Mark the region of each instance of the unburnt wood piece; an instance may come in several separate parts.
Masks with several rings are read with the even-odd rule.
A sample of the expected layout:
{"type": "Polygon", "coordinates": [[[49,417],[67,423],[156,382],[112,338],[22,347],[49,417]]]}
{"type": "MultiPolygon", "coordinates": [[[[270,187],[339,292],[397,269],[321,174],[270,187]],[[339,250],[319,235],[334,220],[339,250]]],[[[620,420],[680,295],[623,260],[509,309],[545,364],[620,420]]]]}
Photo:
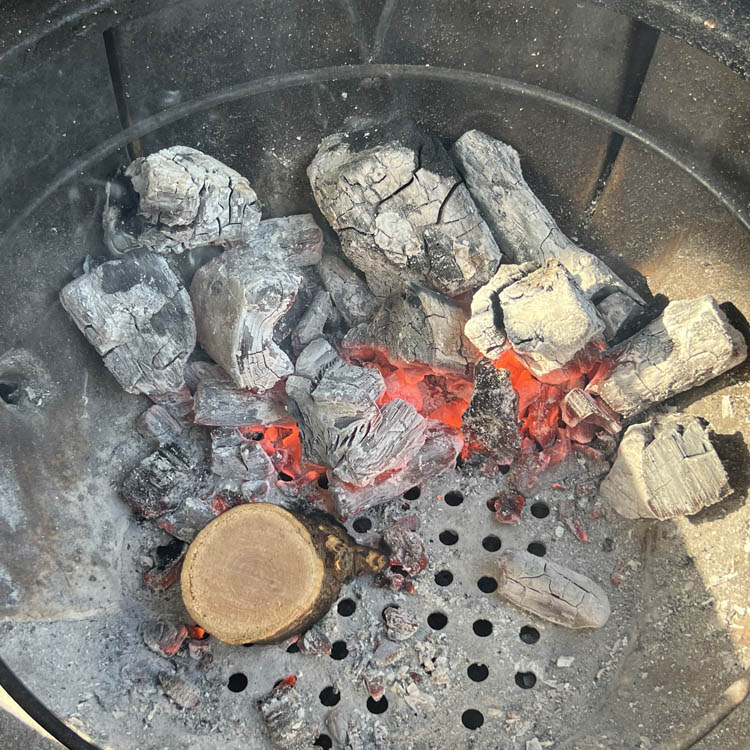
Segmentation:
{"type": "Polygon", "coordinates": [[[599,496],[621,515],[627,518],[655,518],[662,520],[682,515],[691,515],[731,494],[731,490],[725,470],[711,442],[711,433],[706,421],[687,414],[656,415],[647,422],[630,426],[621,441],[615,462],[600,486],[599,496]]]}
{"type": "Polygon", "coordinates": [[[284,408],[285,398],[282,388],[276,388],[259,395],[237,387],[231,381],[222,379],[207,379],[199,382],[194,399],[195,423],[200,425],[226,427],[271,425],[289,421],[289,415],[284,408]]]}
{"type": "MultiPolygon", "coordinates": [[[[176,146],[159,151],[147,157],[135,159],[124,172],[138,196],[137,213],[142,222],[142,230],[136,239],[140,245],[158,253],[179,253],[205,245],[235,245],[246,241],[256,230],[260,221],[261,211],[257,196],[245,178],[218,160],[190,147],[176,146]]],[[[105,221],[105,232],[117,222],[105,221]]]]}
{"type": "Polygon", "coordinates": [[[606,592],[589,578],[566,567],[541,558],[524,550],[510,550],[500,554],[497,563],[499,570],[497,594],[502,598],[517,607],[550,622],[574,629],[602,627],[609,619],[610,607],[606,592]]]}
{"type": "Polygon", "coordinates": [[[359,273],[351,267],[341,258],[326,252],[317,268],[324,285],[330,294],[334,304],[350,327],[371,319],[378,307],[379,303],[359,273]]]}
{"type": "Polygon", "coordinates": [[[495,368],[489,360],[481,360],[475,367],[474,389],[471,400],[462,417],[462,430],[465,437],[470,443],[474,443],[494,457],[501,464],[510,464],[519,456],[521,447],[521,438],[518,421],[519,398],[510,381],[510,374],[507,370],[495,368]]]}
{"type": "Polygon", "coordinates": [[[379,482],[363,487],[356,487],[342,481],[334,476],[330,481],[329,488],[339,517],[346,518],[356,515],[378,505],[402,496],[408,489],[422,484],[427,480],[454,466],[457,457],[463,447],[463,439],[460,432],[456,429],[437,421],[428,419],[425,429],[425,442],[418,454],[400,470],[379,482]]]}
{"type": "Polygon", "coordinates": [[[188,294],[164,259],[149,253],[131,253],[120,259],[106,262],[69,283],[60,292],[61,303],[78,327],[102,357],[105,365],[124,389],[131,393],[153,394],[179,390],[184,383],[183,368],[195,345],[196,331],[193,311],[188,294]]]}
{"type": "Polygon", "coordinates": [[[565,395],[561,403],[561,413],[563,421],[571,428],[583,423],[591,424],[604,429],[612,435],[618,434],[621,428],[617,415],[604,403],[588,392],[580,388],[573,388],[565,395]]]}
{"type": "Polygon", "coordinates": [[[473,197],[502,251],[515,263],[531,261],[541,264],[552,257],[564,264],[588,298],[595,297],[599,300],[618,289],[641,305],[644,301],[598,258],[575,245],[559,228],[552,217],[524,180],[518,153],[512,147],[476,130],[471,130],[461,136],[454,145],[451,153],[473,197]]]}
{"type": "Polygon", "coordinates": [[[660,317],[614,349],[612,353],[613,367],[604,377],[588,388],[592,392],[598,394],[610,407],[625,418],[636,415],[651,405],[706,382],[741,363],[747,357],[747,345],[741,333],[731,325],[713,297],[707,295],[698,298],[670,302],[660,317]]]}
{"type": "Polygon", "coordinates": [[[338,596],[343,581],[369,570],[378,572],[386,566],[386,558],[374,550],[355,544],[342,528],[320,517],[307,517],[292,513],[276,505],[256,503],[236,507],[222,514],[199,533],[188,550],[182,569],[182,595],[189,614],[198,624],[215,637],[228,643],[277,643],[308,628],[326,613],[338,596]]]}
{"type": "Polygon", "coordinates": [[[293,366],[288,357],[273,339],[274,326],[291,306],[302,280],[301,272],[284,260],[283,254],[272,246],[266,246],[264,256],[246,245],[228,250],[212,260],[197,271],[191,285],[190,294],[195,309],[198,340],[209,355],[222,366],[237,386],[261,393],[271,388],[282,378],[293,372],[293,366]]]}
{"type": "Polygon", "coordinates": [[[498,296],[505,333],[513,350],[536,377],[541,378],[566,366],[580,353],[592,345],[604,348],[603,332],[604,325],[593,304],[584,295],[572,276],[560,262],[550,259],[544,266],[502,289],[498,296]]]}
{"type": "Polygon", "coordinates": [[[420,282],[446,295],[454,296],[478,287],[489,279],[496,269],[501,257],[500,251],[444,149],[437,139],[419,128],[411,119],[404,118],[362,131],[332,134],[323,140],[308,170],[314,196],[323,214],[340,237],[343,252],[355,266],[365,273],[370,289],[380,298],[402,290],[410,282],[420,282]]]}
{"type": "Polygon", "coordinates": [[[313,299],[310,305],[292,332],[292,348],[297,355],[310,343],[315,339],[323,337],[323,329],[333,312],[333,304],[329,292],[321,289],[313,299]]]}
{"type": "Polygon", "coordinates": [[[412,284],[407,291],[393,296],[386,300],[369,323],[360,324],[348,332],[342,342],[342,348],[353,353],[373,347],[387,352],[390,361],[401,363],[423,363],[438,371],[464,374],[476,355],[464,335],[466,316],[461,307],[451,300],[423,286],[412,284]]]}
{"type": "Polygon", "coordinates": [[[315,265],[321,261],[323,242],[323,233],[311,214],[301,214],[286,217],[267,219],[260,222],[257,229],[247,240],[247,248],[253,255],[266,256],[268,248],[272,248],[274,252],[279,252],[290,263],[300,267],[315,265]]]}

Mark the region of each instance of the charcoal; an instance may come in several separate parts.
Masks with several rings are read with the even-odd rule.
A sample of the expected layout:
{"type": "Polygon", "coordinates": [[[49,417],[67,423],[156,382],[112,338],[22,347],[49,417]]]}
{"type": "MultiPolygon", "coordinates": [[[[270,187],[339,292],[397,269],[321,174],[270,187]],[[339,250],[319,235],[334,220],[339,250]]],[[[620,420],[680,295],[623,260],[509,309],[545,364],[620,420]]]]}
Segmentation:
{"type": "Polygon", "coordinates": [[[213,487],[209,486],[204,488],[203,494],[190,494],[181,503],[164,514],[155,519],[156,525],[176,538],[186,542],[191,542],[201,530],[217,516],[225,510],[237,503],[241,502],[241,497],[228,502],[223,498],[218,502],[214,499],[213,487]]]}
{"type": "Polygon", "coordinates": [[[158,674],[159,682],[165,694],[176,704],[182,708],[197,708],[200,704],[200,691],[194,684],[183,678],[170,672],[163,671],[158,674]]]}
{"type": "Polygon", "coordinates": [[[677,413],[655,416],[646,422],[630,426],[622,439],[614,465],[600,485],[599,496],[621,515],[627,518],[655,518],[661,520],[684,515],[691,515],[731,494],[727,475],[711,441],[711,432],[706,421],[691,415],[677,413]]]}
{"type": "Polygon", "coordinates": [[[459,431],[440,422],[428,419],[425,429],[425,442],[420,452],[401,469],[384,480],[365,487],[355,487],[340,480],[335,476],[331,479],[329,487],[338,515],[344,518],[356,515],[385,502],[400,497],[410,488],[422,484],[427,480],[454,466],[457,457],[463,446],[463,440],[459,431]]]}
{"type": "Polygon", "coordinates": [[[296,679],[292,675],[280,681],[269,693],[258,700],[257,704],[267,732],[272,744],[281,750],[306,750],[312,745],[316,733],[312,724],[312,718],[307,715],[306,702],[295,687],[296,679]]]}
{"type": "Polygon", "coordinates": [[[525,503],[525,498],[521,495],[509,490],[502,490],[497,496],[488,501],[488,507],[495,512],[495,517],[500,523],[507,524],[512,524],[520,522],[522,509],[525,503]]]}
{"type": "Polygon", "coordinates": [[[146,646],[152,651],[166,658],[170,658],[179,652],[188,636],[188,628],[183,624],[175,625],[161,621],[149,621],[144,624],[141,630],[141,635],[146,646]]]}
{"type": "Polygon", "coordinates": [[[449,299],[423,286],[411,285],[406,292],[395,295],[384,302],[371,321],[352,328],[345,336],[342,345],[345,350],[354,353],[373,348],[386,351],[390,361],[401,363],[423,363],[438,371],[465,374],[475,355],[463,332],[466,317],[461,307],[449,299]]]}
{"type": "Polygon", "coordinates": [[[268,480],[277,474],[269,458],[259,443],[245,438],[236,428],[230,429],[213,429],[211,433],[212,446],[211,469],[214,474],[220,477],[257,483],[268,480]]]}
{"type": "Polygon", "coordinates": [[[325,723],[329,736],[338,746],[345,747],[352,747],[347,744],[349,725],[347,710],[341,706],[337,706],[329,712],[326,718],[325,723]]]}
{"type": "Polygon", "coordinates": [[[179,580],[185,555],[187,548],[185,547],[178,556],[164,564],[160,564],[152,568],[144,573],[143,578],[144,584],[150,589],[154,591],[162,591],[166,590],[179,580]]]}
{"type": "Polygon", "coordinates": [[[267,219],[261,221],[257,229],[249,238],[246,244],[252,255],[264,256],[268,247],[272,247],[280,252],[284,259],[295,266],[302,267],[314,265],[320,262],[322,255],[323,233],[311,214],[301,214],[279,218],[267,219]]]}
{"type": "Polygon", "coordinates": [[[553,623],[574,629],[602,627],[609,619],[610,607],[606,593],[589,578],[568,568],[532,554],[524,550],[510,550],[500,554],[497,561],[499,571],[497,591],[501,598],[521,609],[553,623]]]}
{"type": "Polygon", "coordinates": [[[138,418],[136,428],[140,435],[150,441],[158,447],[169,443],[175,442],[182,432],[183,428],[162,405],[154,404],[138,418]]]}
{"type": "Polygon", "coordinates": [[[317,655],[322,656],[330,654],[332,646],[331,642],[323,628],[319,625],[313,625],[297,642],[300,652],[309,655],[317,655]]]}
{"type": "Polygon", "coordinates": [[[491,455],[500,464],[506,465],[511,463],[520,455],[521,439],[518,421],[519,407],[519,398],[510,381],[510,374],[507,370],[495,368],[489,360],[481,360],[475,367],[474,389],[471,400],[462,417],[462,431],[466,439],[491,455]]]}
{"type": "Polygon", "coordinates": [[[199,382],[195,395],[195,424],[220,427],[255,426],[268,426],[289,421],[289,416],[284,407],[284,394],[279,388],[260,394],[256,394],[235,386],[231,381],[222,379],[206,379],[199,382]]]}
{"type": "MultiPolygon", "coordinates": [[[[322,283],[316,271],[312,268],[306,268],[302,280],[292,305],[274,327],[273,338],[278,345],[287,344],[282,347],[289,356],[298,354],[291,343],[287,341],[308,311],[315,298],[320,292],[325,291],[322,283]]],[[[332,310],[331,321],[337,320],[337,317],[332,310]]]]}
{"type": "Polygon", "coordinates": [[[621,338],[639,317],[644,311],[643,306],[621,291],[615,291],[596,304],[597,311],[605,325],[604,335],[606,342],[612,342],[621,338]]]}
{"type": "Polygon", "coordinates": [[[415,576],[422,572],[427,565],[428,561],[424,544],[420,536],[403,522],[401,518],[387,527],[383,534],[383,543],[388,547],[390,564],[399,567],[408,575],[415,576]]]}
{"type": "Polygon", "coordinates": [[[151,399],[157,405],[162,407],[183,429],[192,426],[194,422],[194,410],[193,398],[190,392],[187,388],[183,388],[178,391],[170,391],[158,394],[151,394],[151,399]]]}
{"type": "Polygon", "coordinates": [[[741,363],[747,357],[747,345],[742,334],[731,325],[713,297],[707,295],[698,298],[670,302],[660,317],[614,349],[611,370],[589,387],[590,391],[598,395],[616,412],[626,418],[634,416],[650,406],[708,381],[741,363]]]}
{"type": "Polygon", "coordinates": [[[580,388],[573,388],[565,395],[561,403],[561,416],[566,425],[570,427],[575,427],[582,423],[593,425],[601,428],[613,435],[620,433],[621,425],[616,414],[602,401],[588,392],[580,388]]]}
{"type": "MultiPolygon", "coordinates": [[[[139,197],[137,211],[143,227],[137,238],[138,244],[154,252],[166,254],[177,253],[207,245],[231,246],[246,241],[256,230],[260,222],[261,210],[256,194],[244,177],[216,159],[190,147],[175,146],[133,161],[124,172],[139,197]]],[[[110,212],[105,212],[105,232],[109,238],[116,223],[110,212]]]]}
{"type": "Polygon", "coordinates": [[[364,272],[371,290],[380,298],[405,290],[408,282],[419,282],[451,297],[479,287],[489,279],[499,264],[501,253],[443,147],[436,138],[422,130],[410,119],[403,118],[365,131],[332,134],[323,140],[308,170],[313,193],[322,213],[340,237],[343,254],[359,269],[364,272]]]}
{"type": "Polygon", "coordinates": [[[163,258],[147,253],[129,253],[121,259],[105,262],[66,285],[60,293],[61,303],[78,327],[102,357],[105,365],[124,389],[130,393],[153,394],[179,390],[183,385],[183,368],[195,345],[196,335],[194,315],[188,294],[163,258]]]}
{"type": "Polygon", "coordinates": [[[418,621],[414,616],[409,614],[402,608],[395,606],[389,606],[384,609],[383,616],[386,626],[386,635],[392,641],[403,641],[408,639],[416,633],[419,627],[418,621]]]}
{"type": "Polygon", "coordinates": [[[323,329],[333,312],[333,304],[329,292],[321,289],[313,299],[310,305],[292,332],[292,346],[296,356],[310,343],[315,339],[323,337],[323,329]]]}
{"type": "Polygon", "coordinates": [[[194,395],[201,380],[220,380],[229,381],[229,377],[221,367],[212,362],[198,361],[191,361],[186,365],[184,373],[186,386],[190,393],[194,395]]]}
{"type": "Polygon", "coordinates": [[[362,277],[341,258],[330,253],[325,253],[318,267],[318,271],[325,287],[328,291],[336,308],[342,315],[349,327],[371,320],[379,304],[362,277]]]}
{"type": "Polygon", "coordinates": [[[589,299],[600,300],[618,290],[642,306],[643,300],[598,258],[577,246],[563,234],[552,217],[524,180],[518,153],[511,147],[477,130],[472,130],[462,135],[456,142],[451,152],[468,186],[470,192],[504,254],[515,263],[533,262],[539,265],[550,259],[556,259],[562,263],[589,299]]]}

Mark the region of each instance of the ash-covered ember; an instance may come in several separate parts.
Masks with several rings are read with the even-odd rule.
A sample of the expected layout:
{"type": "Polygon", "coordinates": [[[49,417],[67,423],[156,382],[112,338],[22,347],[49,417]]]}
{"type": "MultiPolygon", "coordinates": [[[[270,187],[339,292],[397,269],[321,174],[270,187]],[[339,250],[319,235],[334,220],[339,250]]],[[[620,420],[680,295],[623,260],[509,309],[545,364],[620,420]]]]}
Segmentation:
{"type": "Polygon", "coordinates": [[[319,625],[313,625],[303,636],[296,640],[297,645],[301,653],[311,655],[325,655],[330,654],[332,646],[331,642],[324,630],[319,625]]]}
{"type": "Polygon", "coordinates": [[[172,657],[179,652],[189,635],[187,626],[183,624],[175,625],[160,621],[148,622],[143,626],[142,635],[144,642],[149,649],[166,658],[172,657]]]}
{"type": "Polygon", "coordinates": [[[388,606],[383,612],[383,616],[386,626],[386,635],[392,641],[403,641],[408,639],[417,632],[419,626],[418,621],[401,607],[393,606],[388,606]]]}
{"type": "Polygon", "coordinates": [[[519,494],[508,491],[504,491],[497,496],[488,501],[488,507],[494,511],[496,519],[502,523],[508,524],[513,523],[519,523],[522,510],[525,503],[525,498],[519,494]]]}
{"type": "Polygon", "coordinates": [[[162,591],[171,587],[180,577],[182,566],[187,549],[182,541],[175,539],[168,544],[158,547],[153,551],[156,559],[156,565],[144,573],[143,578],[145,584],[154,591],[162,591]]]}
{"type": "Polygon", "coordinates": [[[388,527],[383,534],[383,540],[389,551],[391,566],[397,566],[410,576],[415,576],[422,572],[427,565],[428,560],[423,541],[414,529],[410,528],[410,521],[413,517],[403,517],[388,527]]]}

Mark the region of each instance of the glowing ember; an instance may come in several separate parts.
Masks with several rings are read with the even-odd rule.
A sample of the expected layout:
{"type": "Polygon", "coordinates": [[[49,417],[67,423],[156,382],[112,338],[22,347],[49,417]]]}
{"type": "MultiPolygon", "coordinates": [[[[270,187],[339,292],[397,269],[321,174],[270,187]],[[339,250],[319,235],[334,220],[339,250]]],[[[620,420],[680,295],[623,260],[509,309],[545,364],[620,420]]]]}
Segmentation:
{"type": "Polygon", "coordinates": [[[488,506],[493,510],[498,521],[505,524],[516,523],[520,521],[521,513],[523,507],[525,503],[525,498],[518,494],[510,492],[504,492],[499,495],[488,502],[488,506]]]}

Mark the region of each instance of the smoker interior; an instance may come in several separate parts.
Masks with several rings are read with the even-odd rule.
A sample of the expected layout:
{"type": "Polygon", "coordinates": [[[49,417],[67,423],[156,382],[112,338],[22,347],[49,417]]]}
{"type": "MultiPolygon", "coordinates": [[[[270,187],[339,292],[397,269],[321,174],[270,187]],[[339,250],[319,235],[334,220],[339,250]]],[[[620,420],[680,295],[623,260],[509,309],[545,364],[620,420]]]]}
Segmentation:
{"type": "MultiPolygon", "coordinates": [[[[190,714],[165,700],[154,680],[160,658],[144,649],[138,628],[150,618],[184,616],[177,588],[159,596],[142,588],[139,555],[167,537],[135,522],[116,491],[123,474],[144,452],[133,438],[133,423],[147,400],[123,393],[59,305],[57,293],[83,258],[104,253],[100,224],[104,181],[131,158],[177,143],[197,147],[246,175],[263,202],[264,218],[311,211],[319,218],[304,172],[322,136],[339,129],[408,113],[448,141],[476,127],[518,148],[526,176],[566,233],[603,258],[633,286],[675,299],[710,293],[750,317],[748,234],[732,214],[684,170],[630,138],[536,90],[504,84],[497,76],[554,91],[621,118],[686,158],[741,204],[750,198],[750,92],[741,61],[710,39],[711,23],[727,29],[730,19],[692,16],[665,25],[721,57],[723,62],[651,26],[598,5],[570,0],[454,4],[445,0],[227,2],[79,4],[47,22],[33,10],[10,12],[12,33],[0,54],[3,159],[0,369],[0,656],[29,692],[22,698],[34,713],[40,703],[95,745],[117,748],[267,747],[252,701],[286,674],[295,673],[322,725],[329,709],[317,699],[323,687],[338,684],[343,708],[370,731],[375,720],[389,727],[391,747],[523,747],[534,737],[554,748],[651,747],[697,717],[750,662],[750,512],[745,502],[750,481],[748,363],[671,402],[712,422],[736,493],[721,504],[686,520],[592,525],[590,544],[555,535],[556,498],[549,494],[550,517],[537,520],[527,509],[518,528],[496,527],[485,507],[493,488],[458,473],[437,477],[412,504],[422,515],[430,562],[412,602],[426,635],[429,612],[444,611],[450,621],[435,642],[447,659],[448,686],[434,692],[434,706],[394,696],[383,715],[367,712],[365,691],[343,660],[288,653],[276,647],[215,647],[204,708],[190,714]],[[527,619],[476,589],[489,563],[480,541],[490,532],[508,548],[542,541],[550,555],[604,581],[619,561],[630,562],[628,579],[610,593],[614,614],[607,627],[595,633],[569,633],[548,625],[535,645],[517,637],[527,619]],[[460,723],[468,707],[483,711],[484,725],[473,732],[460,723]],[[478,640],[469,630],[477,617],[493,622],[494,636],[478,640]],[[481,682],[466,680],[472,662],[488,664],[491,677],[481,682]],[[534,689],[519,689],[513,675],[530,670],[538,676],[534,689]],[[250,679],[243,692],[227,690],[229,676],[240,672],[250,679]],[[442,546],[437,535],[447,527],[459,533],[458,545],[442,546]],[[445,568],[455,575],[452,586],[438,587],[433,576],[445,568]],[[556,668],[558,656],[576,656],[572,669],[556,668]],[[460,490],[464,503],[450,507],[443,497],[460,490]]],[[[350,619],[332,611],[327,620],[339,640],[365,645],[389,595],[361,580],[341,593],[361,604],[350,619]]],[[[750,733],[750,710],[740,707],[696,748],[744,748],[750,733]]],[[[15,678],[3,668],[5,687],[21,697],[15,678]]],[[[372,514],[375,523],[394,509],[372,514]]]]}

